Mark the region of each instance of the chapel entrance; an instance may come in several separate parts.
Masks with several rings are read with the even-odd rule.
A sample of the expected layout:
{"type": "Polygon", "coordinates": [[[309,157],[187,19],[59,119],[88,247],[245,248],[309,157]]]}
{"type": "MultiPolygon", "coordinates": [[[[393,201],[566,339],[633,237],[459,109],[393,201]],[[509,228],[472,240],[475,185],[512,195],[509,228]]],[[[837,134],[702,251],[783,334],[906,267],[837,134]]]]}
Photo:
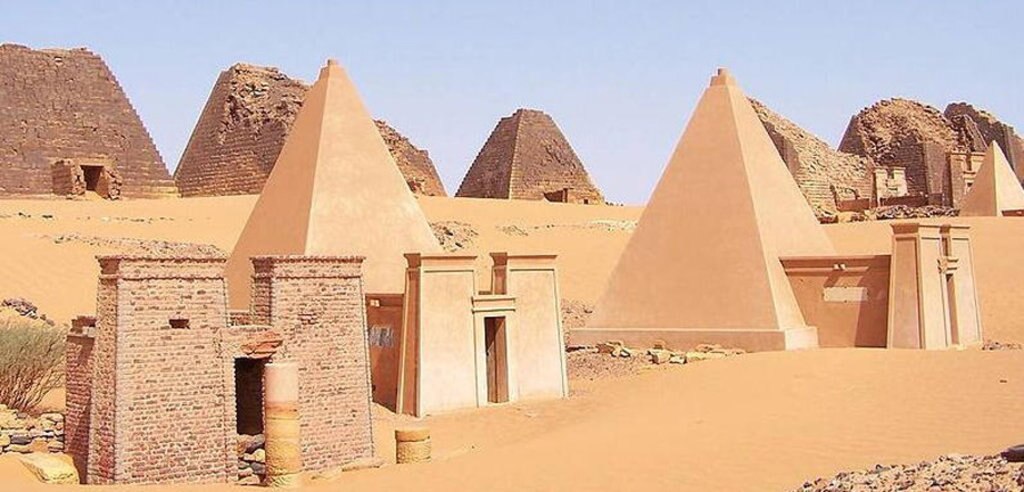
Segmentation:
{"type": "Polygon", "coordinates": [[[507,338],[505,317],[489,317],[484,319],[488,402],[493,403],[501,403],[509,401],[508,393],[507,338]]]}
{"type": "Polygon", "coordinates": [[[264,370],[266,363],[266,359],[238,358],[234,361],[235,371],[236,423],[236,432],[240,435],[255,435],[263,433],[263,420],[264,370]]]}
{"type": "Polygon", "coordinates": [[[84,176],[86,191],[98,192],[100,180],[103,174],[104,166],[100,165],[82,165],[80,166],[84,176]]]}

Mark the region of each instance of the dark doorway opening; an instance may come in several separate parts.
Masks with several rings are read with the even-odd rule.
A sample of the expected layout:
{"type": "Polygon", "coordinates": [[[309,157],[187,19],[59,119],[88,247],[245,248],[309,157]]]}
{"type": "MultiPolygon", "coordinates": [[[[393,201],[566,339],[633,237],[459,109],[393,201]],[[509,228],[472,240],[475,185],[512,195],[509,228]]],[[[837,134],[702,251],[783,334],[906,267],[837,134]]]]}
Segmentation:
{"type": "Polygon", "coordinates": [[[235,360],[236,428],[236,432],[241,435],[254,435],[263,433],[263,380],[265,361],[260,359],[239,358],[235,360]]]}
{"type": "Polygon", "coordinates": [[[87,191],[97,191],[98,187],[103,171],[103,166],[89,165],[82,165],[81,168],[83,172],[87,191]]]}
{"type": "Polygon", "coordinates": [[[490,317],[485,319],[485,336],[486,358],[487,384],[488,401],[492,403],[508,402],[508,382],[506,324],[504,317],[490,317]]]}

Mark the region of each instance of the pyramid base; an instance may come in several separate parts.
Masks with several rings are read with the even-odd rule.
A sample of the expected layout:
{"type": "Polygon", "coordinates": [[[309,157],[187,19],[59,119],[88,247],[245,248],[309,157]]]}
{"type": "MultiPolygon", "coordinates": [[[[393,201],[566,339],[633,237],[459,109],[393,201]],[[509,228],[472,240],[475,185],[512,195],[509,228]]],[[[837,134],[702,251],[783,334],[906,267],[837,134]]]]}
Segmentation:
{"type": "Polygon", "coordinates": [[[690,349],[700,344],[717,344],[729,348],[740,348],[749,352],[808,349],[819,347],[816,327],[801,327],[776,330],[754,329],[683,329],[661,328],[586,328],[571,330],[569,338],[569,346],[590,346],[614,340],[623,342],[627,347],[644,348],[654,347],[655,342],[664,342],[669,349],[678,350],[690,349]]]}

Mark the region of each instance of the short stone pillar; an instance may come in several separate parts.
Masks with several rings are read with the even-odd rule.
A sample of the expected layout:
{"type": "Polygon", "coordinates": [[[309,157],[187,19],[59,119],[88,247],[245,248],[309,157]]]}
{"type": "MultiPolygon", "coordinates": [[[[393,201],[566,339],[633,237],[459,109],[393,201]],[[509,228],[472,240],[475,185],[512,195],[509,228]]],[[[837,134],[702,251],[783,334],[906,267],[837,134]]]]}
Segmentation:
{"type": "Polygon", "coordinates": [[[423,428],[417,428],[413,429],[395,429],[396,449],[396,463],[402,464],[422,462],[430,460],[431,452],[431,445],[429,429],[423,428]]]}
{"type": "Polygon", "coordinates": [[[264,484],[269,487],[298,487],[300,483],[300,474],[302,469],[300,434],[298,364],[279,362],[265,365],[264,382],[264,423],[266,462],[266,476],[264,484]]]}

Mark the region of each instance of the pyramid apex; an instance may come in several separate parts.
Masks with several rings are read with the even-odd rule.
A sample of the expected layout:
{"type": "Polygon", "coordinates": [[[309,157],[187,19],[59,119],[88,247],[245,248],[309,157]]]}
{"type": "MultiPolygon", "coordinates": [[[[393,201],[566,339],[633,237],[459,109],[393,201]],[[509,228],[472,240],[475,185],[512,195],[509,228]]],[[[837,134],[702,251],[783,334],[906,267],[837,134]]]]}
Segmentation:
{"type": "Polygon", "coordinates": [[[725,86],[736,86],[736,80],[732,75],[727,68],[721,67],[717,69],[717,73],[712,77],[711,81],[710,86],[724,85],[725,86]]]}
{"type": "Polygon", "coordinates": [[[320,71],[319,76],[320,79],[326,78],[330,73],[340,72],[342,68],[336,59],[332,58],[328,58],[324,66],[320,71]]]}

